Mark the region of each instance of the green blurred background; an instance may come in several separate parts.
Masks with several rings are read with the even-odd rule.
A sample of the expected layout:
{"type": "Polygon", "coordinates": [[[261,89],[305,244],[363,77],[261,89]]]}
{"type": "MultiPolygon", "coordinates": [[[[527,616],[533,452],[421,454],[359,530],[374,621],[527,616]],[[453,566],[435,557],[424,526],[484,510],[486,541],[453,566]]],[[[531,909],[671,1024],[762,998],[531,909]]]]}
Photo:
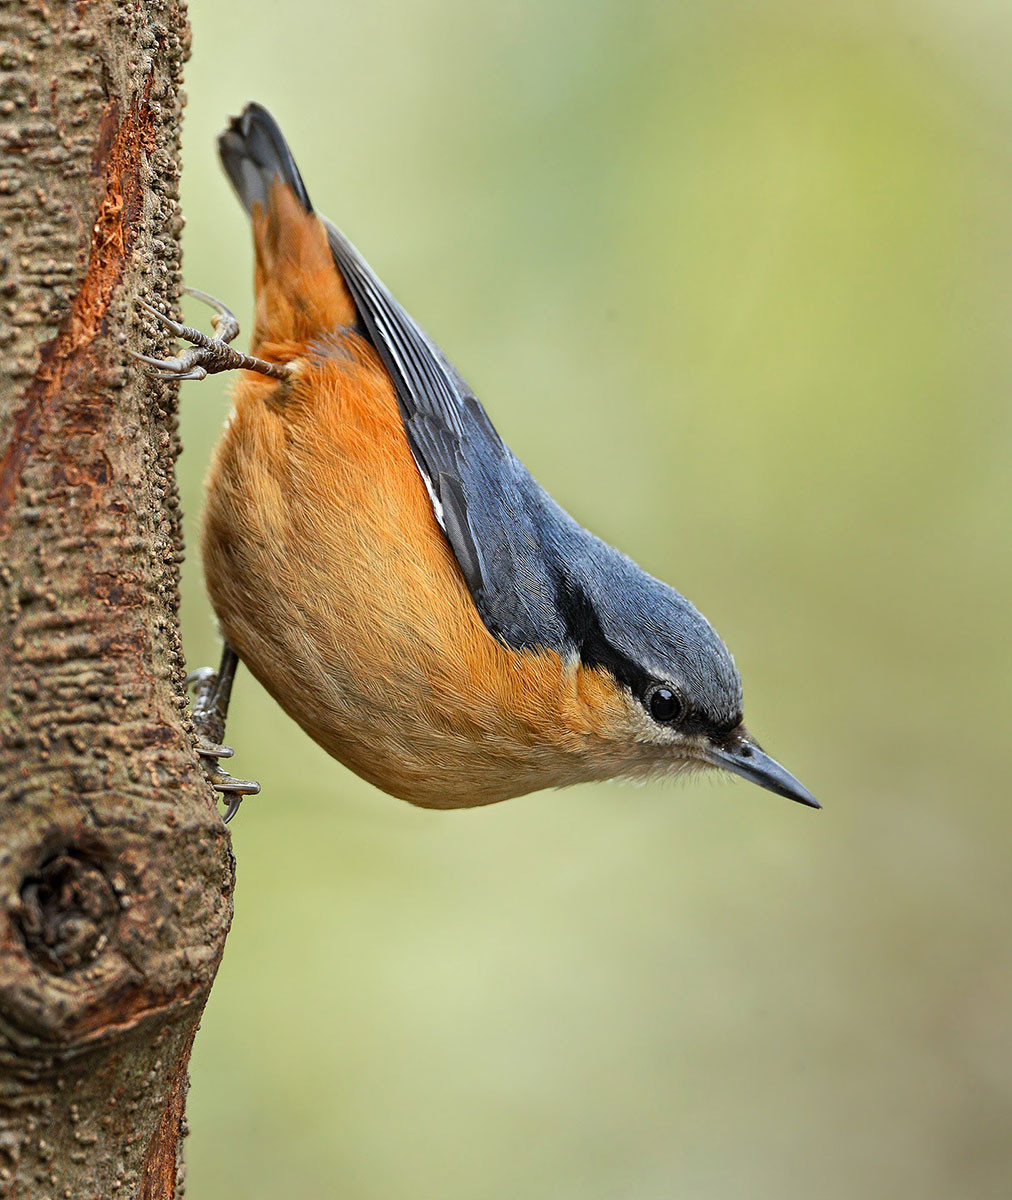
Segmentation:
{"type": "MultiPolygon", "coordinates": [[[[185,144],[186,280],[229,301],[249,326],[251,261],[247,227],[216,164],[213,135],[250,98],[268,104],[289,134],[315,203],[342,226],[469,378],[514,449],[573,514],[691,596],[729,641],[744,675],[748,719],[763,741],[825,801],[819,815],[735,781],[581,788],[464,813],[422,812],[369,788],[314,747],[248,676],[238,686],[229,730],[239,770],[264,784],[233,826],[239,874],[235,924],[193,1057],[189,1200],[561,1200],[1005,1198],[1012,1194],[1012,886],[1008,768],[1012,307],[1012,8],[1003,0],[684,0],[680,3],[325,3],[321,0],[194,1],[185,144]]],[[[186,646],[193,666],[216,660],[217,642],[197,563],[195,536],[204,467],[229,405],[224,381],[183,386],[186,646]]]]}

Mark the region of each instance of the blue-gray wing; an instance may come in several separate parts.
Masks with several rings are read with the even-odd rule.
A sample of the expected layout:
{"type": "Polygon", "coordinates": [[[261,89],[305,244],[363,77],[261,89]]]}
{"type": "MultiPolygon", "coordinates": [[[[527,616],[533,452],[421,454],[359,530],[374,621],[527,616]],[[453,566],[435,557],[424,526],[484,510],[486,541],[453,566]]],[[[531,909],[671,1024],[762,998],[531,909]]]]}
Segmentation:
{"type": "Polygon", "coordinates": [[[402,308],[343,234],[326,221],[330,249],[355,303],[362,326],[393,380],[412,454],[432,500],[434,513],[450,544],[481,617],[492,634],[518,648],[537,646],[563,647],[567,641],[567,624],[559,610],[558,572],[553,565],[566,551],[565,542],[579,543],[585,532],[557,507],[505,445],[474,394],[432,340],[402,308]]]}

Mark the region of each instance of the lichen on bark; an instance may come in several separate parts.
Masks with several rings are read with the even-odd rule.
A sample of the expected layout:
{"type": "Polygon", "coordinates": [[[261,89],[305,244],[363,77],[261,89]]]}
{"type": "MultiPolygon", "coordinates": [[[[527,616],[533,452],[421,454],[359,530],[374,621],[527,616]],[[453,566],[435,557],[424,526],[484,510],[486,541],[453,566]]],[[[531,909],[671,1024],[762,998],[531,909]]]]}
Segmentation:
{"type": "Polygon", "coordinates": [[[179,292],[179,167],[180,83],[188,36],[184,7],[174,2],[45,4],[0,0],[0,795],[0,1197],[175,1197],[190,1045],[222,952],[231,912],[234,867],[229,841],[195,757],[182,686],[183,662],[177,618],[180,527],[174,468],[178,448],[174,387],[149,380],[128,362],[126,346],[164,353],[164,334],[136,315],[138,295],[167,310],[179,292]]]}

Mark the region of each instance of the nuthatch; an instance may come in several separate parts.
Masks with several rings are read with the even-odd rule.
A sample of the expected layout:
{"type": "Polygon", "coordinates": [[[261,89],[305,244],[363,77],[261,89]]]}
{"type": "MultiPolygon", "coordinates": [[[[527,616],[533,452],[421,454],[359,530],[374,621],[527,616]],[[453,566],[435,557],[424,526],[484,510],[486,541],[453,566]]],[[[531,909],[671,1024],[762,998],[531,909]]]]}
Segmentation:
{"type": "MultiPolygon", "coordinates": [[[[641,777],[703,767],[723,768],[804,805],[819,807],[812,794],[755,743],[742,723],[742,690],[733,659],[707,620],[685,598],[583,528],[553,501],[502,441],[476,397],[442,352],[392,296],[342,233],[315,212],[287,143],[269,112],[251,103],[219,138],[220,161],[253,223],[256,303],[250,358],[230,348],[239,326],[220,304],[213,338],[159,317],[194,346],[177,359],[145,360],[164,377],[185,379],[238,368],[235,407],[210,469],[202,542],[206,583],[226,641],[222,670],[201,676],[195,715],[206,736],[200,750],[211,760],[231,752],[219,744],[237,655],[286,711],[331,755],[388,793],[430,808],[486,805],[535,790],[615,777],[641,777]]],[[[214,768],[215,785],[233,797],[229,816],[255,786],[214,768]]]]}

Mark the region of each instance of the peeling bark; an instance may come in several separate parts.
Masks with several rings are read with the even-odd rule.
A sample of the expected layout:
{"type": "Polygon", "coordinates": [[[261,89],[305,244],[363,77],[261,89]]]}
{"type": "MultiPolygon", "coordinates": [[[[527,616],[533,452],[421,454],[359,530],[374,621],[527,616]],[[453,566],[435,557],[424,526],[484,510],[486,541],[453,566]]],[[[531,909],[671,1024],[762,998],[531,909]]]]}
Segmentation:
{"type": "Polygon", "coordinates": [[[190,1047],[220,959],[231,915],[234,864],[227,835],[194,753],[182,687],[183,661],[177,618],[180,531],[173,467],[178,449],[174,387],[148,380],[126,360],[125,345],[165,353],[163,331],[137,318],[136,297],[170,310],[179,290],[179,89],[188,36],[184,7],[172,0],[42,2],[0,0],[0,795],[0,1195],[28,1199],[180,1196],[179,1163],[190,1047]]]}

